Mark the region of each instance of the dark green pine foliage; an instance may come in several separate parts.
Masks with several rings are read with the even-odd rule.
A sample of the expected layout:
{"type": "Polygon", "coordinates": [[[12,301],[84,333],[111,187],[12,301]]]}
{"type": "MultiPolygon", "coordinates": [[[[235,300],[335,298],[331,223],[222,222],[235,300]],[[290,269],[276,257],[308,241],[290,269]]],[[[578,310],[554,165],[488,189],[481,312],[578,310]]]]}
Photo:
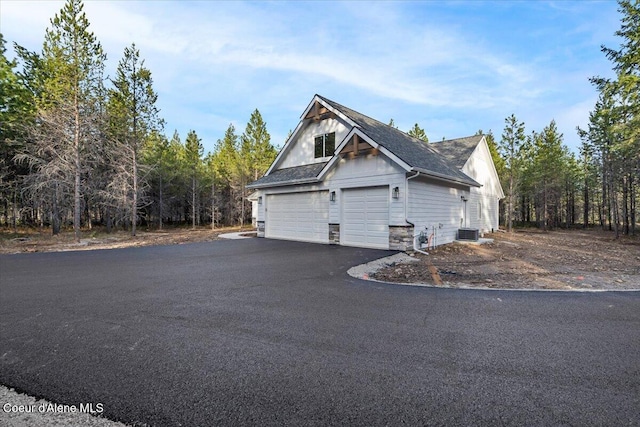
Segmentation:
{"type": "Polygon", "coordinates": [[[109,132],[114,148],[111,154],[115,159],[114,163],[118,166],[111,185],[113,189],[127,189],[123,192],[112,192],[117,204],[130,215],[131,229],[131,235],[136,236],[136,225],[138,221],[138,212],[141,206],[149,203],[144,199],[146,183],[141,181],[141,160],[140,156],[143,145],[151,133],[161,131],[163,123],[159,116],[159,111],[156,106],[157,96],[153,88],[153,82],[150,70],[144,66],[144,60],[140,59],[140,52],[133,43],[130,47],[125,48],[123,57],[119,62],[115,77],[112,81],[114,87],[108,91],[109,99],[108,104],[109,132]]]}
{"type": "MultiPolygon", "coordinates": [[[[25,189],[32,195],[32,199],[48,212],[54,234],[59,231],[62,212],[71,209],[76,240],[80,239],[81,213],[85,198],[92,190],[88,176],[95,160],[96,146],[102,143],[101,139],[103,126],[102,119],[103,73],[106,57],[94,34],[89,31],[89,22],[83,10],[83,3],[79,0],[68,0],[60,11],[51,21],[51,26],[46,32],[41,57],[36,60],[32,55],[29,59],[38,67],[31,80],[36,92],[36,120],[29,130],[29,143],[17,159],[28,163],[32,171],[25,183],[25,189]]],[[[28,56],[23,49],[23,57],[28,56]]]]}

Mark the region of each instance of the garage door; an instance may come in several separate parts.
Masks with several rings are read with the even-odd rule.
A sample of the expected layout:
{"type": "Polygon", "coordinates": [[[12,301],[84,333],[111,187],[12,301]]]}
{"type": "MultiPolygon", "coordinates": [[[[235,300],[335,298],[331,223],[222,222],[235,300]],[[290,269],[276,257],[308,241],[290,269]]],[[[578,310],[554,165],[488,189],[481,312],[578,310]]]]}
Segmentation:
{"type": "Polygon", "coordinates": [[[385,249],[389,249],[389,230],[388,226],[389,204],[389,187],[374,187],[372,188],[365,188],[344,190],[342,197],[342,223],[340,228],[341,244],[345,245],[385,249]]]}
{"type": "Polygon", "coordinates": [[[266,210],[265,237],[313,242],[328,243],[329,194],[327,190],[314,192],[268,195],[266,201],[266,210]]]}

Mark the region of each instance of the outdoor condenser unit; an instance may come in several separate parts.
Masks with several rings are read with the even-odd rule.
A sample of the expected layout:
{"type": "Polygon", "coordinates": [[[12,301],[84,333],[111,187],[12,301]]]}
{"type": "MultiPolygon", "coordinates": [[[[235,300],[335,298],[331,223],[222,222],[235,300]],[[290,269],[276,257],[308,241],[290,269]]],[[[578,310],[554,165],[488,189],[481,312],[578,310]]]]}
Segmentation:
{"type": "Polygon", "coordinates": [[[477,241],[479,238],[479,229],[461,228],[458,231],[458,240],[464,240],[477,241]]]}

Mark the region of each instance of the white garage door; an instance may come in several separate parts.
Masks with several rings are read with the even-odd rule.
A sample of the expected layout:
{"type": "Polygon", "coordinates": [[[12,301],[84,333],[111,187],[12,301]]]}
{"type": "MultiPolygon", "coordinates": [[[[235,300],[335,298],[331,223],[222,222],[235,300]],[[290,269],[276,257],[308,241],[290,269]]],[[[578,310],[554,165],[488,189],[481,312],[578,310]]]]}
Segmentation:
{"type": "Polygon", "coordinates": [[[266,212],[265,237],[324,243],[328,243],[329,194],[327,190],[314,192],[268,195],[266,201],[266,212]]]}
{"type": "Polygon", "coordinates": [[[389,187],[373,187],[371,188],[364,188],[344,190],[342,200],[342,223],[340,228],[341,244],[345,245],[385,249],[389,249],[389,218],[389,187]]]}

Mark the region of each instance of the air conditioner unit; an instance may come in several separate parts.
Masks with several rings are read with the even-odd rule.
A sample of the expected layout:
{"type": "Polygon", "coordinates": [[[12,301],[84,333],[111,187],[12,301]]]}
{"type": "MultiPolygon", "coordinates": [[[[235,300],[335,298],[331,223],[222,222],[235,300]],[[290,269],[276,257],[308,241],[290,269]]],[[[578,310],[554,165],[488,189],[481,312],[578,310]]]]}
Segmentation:
{"type": "Polygon", "coordinates": [[[479,238],[479,229],[462,228],[458,230],[458,240],[464,240],[477,241],[479,238]]]}

